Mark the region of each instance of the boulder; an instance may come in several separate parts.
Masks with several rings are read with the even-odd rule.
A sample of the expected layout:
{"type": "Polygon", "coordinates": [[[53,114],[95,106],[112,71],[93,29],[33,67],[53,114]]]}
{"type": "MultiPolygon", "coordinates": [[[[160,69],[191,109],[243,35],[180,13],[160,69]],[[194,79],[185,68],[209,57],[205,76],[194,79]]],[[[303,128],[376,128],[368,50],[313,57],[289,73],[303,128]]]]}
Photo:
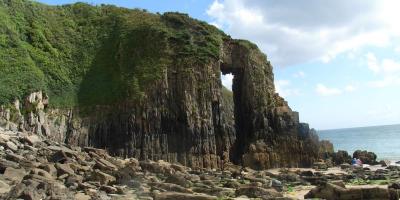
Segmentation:
{"type": "Polygon", "coordinates": [[[104,191],[107,193],[115,194],[119,192],[118,191],[117,188],[111,186],[103,185],[99,188],[99,190],[104,191]]]}
{"type": "Polygon", "coordinates": [[[57,175],[60,176],[64,174],[72,175],[75,174],[74,170],[68,165],[70,164],[65,164],[57,163],[56,162],[55,167],[57,170],[57,175]]]}
{"type": "Polygon", "coordinates": [[[343,150],[339,150],[339,151],[334,153],[333,156],[333,162],[336,164],[334,165],[349,164],[351,163],[351,157],[348,153],[348,152],[343,150]]]}
{"type": "Polygon", "coordinates": [[[373,165],[377,164],[376,158],[377,160],[377,155],[375,153],[366,151],[365,151],[358,150],[353,153],[353,158],[356,158],[361,160],[363,164],[368,164],[373,165]]]}
{"type": "Polygon", "coordinates": [[[25,157],[22,156],[14,153],[7,153],[6,158],[8,160],[20,163],[24,161],[25,161],[25,157]]]}
{"type": "Polygon", "coordinates": [[[181,186],[187,188],[191,186],[193,184],[185,178],[183,174],[175,173],[177,174],[173,174],[167,177],[168,178],[164,181],[168,183],[173,183],[181,186]]]}
{"type": "Polygon", "coordinates": [[[10,191],[11,187],[5,182],[1,180],[0,181],[0,196],[1,198],[1,194],[8,193],[10,191]]]}
{"type": "Polygon", "coordinates": [[[11,141],[7,141],[6,143],[6,147],[14,152],[18,151],[18,146],[12,142],[11,141]]]}
{"type": "Polygon", "coordinates": [[[22,138],[22,142],[23,141],[29,144],[30,145],[34,146],[36,143],[41,142],[41,140],[39,136],[34,134],[29,134],[31,135],[26,135],[26,136],[22,138]]]}
{"type": "Polygon", "coordinates": [[[19,168],[19,167],[18,163],[13,162],[5,159],[0,158],[0,173],[4,172],[4,171],[7,167],[18,168],[19,168]]]}
{"type": "Polygon", "coordinates": [[[75,193],[74,200],[91,200],[92,198],[90,196],[83,193],[77,193],[76,195],[75,193]]]}
{"type": "MultiPolygon", "coordinates": [[[[35,175],[41,176],[38,178],[42,177],[46,179],[51,180],[55,179],[57,177],[53,177],[51,174],[44,170],[43,169],[35,168],[36,169],[32,169],[30,173],[30,174],[35,175]]],[[[26,180],[26,177],[25,178],[26,180]]]]}
{"type": "Polygon", "coordinates": [[[314,188],[304,196],[305,199],[310,198],[319,198],[329,200],[363,200],[367,199],[380,200],[390,200],[390,195],[389,190],[385,188],[373,187],[344,188],[342,184],[326,183],[314,188]]]}
{"type": "Polygon", "coordinates": [[[113,183],[117,180],[116,179],[115,177],[100,171],[101,170],[94,170],[94,172],[92,172],[90,180],[91,179],[93,181],[98,181],[102,184],[104,185],[108,185],[113,183]]]}
{"type": "Polygon", "coordinates": [[[19,169],[11,168],[13,167],[7,167],[3,175],[4,178],[8,180],[13,181],[17,183],[21,182],[26,174],[26,172],[23,168],[19,169]]]}
{"type": "Polygon", "coordinates": [[[392,163],[388,160],[380,160],[379,163],[382,167],[386,167],[390,165],[392,163]]]}
{"type": "Polygon", "coordinates": [[[171,174],[172,174],[176,171],[175,170],[171,168],[169,164],[163,161],[153,162],[155,161],[140,161],[140,166],[143,170],[148,171],[154,173],[171,174]]]}
{"type": "Polygon", "coordinates": [[[50,163],[48,164],[43,164],[40,166],[39,167],[39,168],[44,170],[54,177],[58,176],[57,175],[57,170],[54,165],[55,164],[50,163]]]}

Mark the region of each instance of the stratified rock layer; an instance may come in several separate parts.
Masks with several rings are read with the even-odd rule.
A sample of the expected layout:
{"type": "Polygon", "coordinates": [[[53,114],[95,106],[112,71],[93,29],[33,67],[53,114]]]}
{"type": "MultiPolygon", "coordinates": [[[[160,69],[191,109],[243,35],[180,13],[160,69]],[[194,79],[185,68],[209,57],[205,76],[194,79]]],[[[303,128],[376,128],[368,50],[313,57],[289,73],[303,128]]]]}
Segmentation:
{"type": "MultiPolygon", "coordinates": [[[[163,160],[180,163],[191,167],[212,168],[224,167],[225,163],[231,162],[258,169],[286,166],[309,166],[320,157],[318,136],[306,124],[300,123],[298,113],[292,111],[285,100],[275,93],[272,67],[264,54],[252,43],[240,40],[235,40],[221,33],[209,44],[204,42],[212,39],[207,29],[203,23],[191,19],[183,15],[173,13],[160,16],[153,16],[154,20],[161,20],[159,26],[168,30],[161,38],[169,41],[160,47],[157,41],[146,39],[146,43],[133,43],[132,49],[148,49],[152,47],[166,48],[171,54],[165,55],[168,61],[165,67],[158,68],[157,79],[151,79],[150,85],[139,89],[140,98],[120,100],[107,96],[107,99],[119,100],[108,104],[87,104],[69,108],[48,107],[49,97],[41,91],[34,92],[22,101],[16,101],[13,105],[3,106],[0,110],[0,124],[11,130],[24,130],[47,136],[56,141],[65,142],[72,145],[89,146],[106,149],[110,154],[126,157],[133,157],[143,160],[163,160]],[[233,97],[228,96],[221,83],[221,73],[226,74],[231,72],[234,76],[233,83],[233,97]],[[184,37],[179,35],[166,38],[167,33],[184,33],[184,37]],[[185,57],[186,50],[193,54],[189,57],[185,57]]],[[[97,91],[90,95],[90,102],[98,102],[93,94],[101,95],[100,88],[93,83],[117,82],[127,69],[139,69],[142,65],[128,66],[113,62],[125,63],[133,54],[124,54],[121,40],[110,40],[110,47],[116,47],[115,56],[111,56],[109,69],[122,70],[121,74],[99,77],[92,73],[99,69],[85,69],[81,87],[82,91],[91,92],[90,87],[97,91]],[[86,77],[93,79],[85,82],[86,77]]],[[[136,78],[135,73],[133,77],[123,77],[121,83],[128,86],[115,85],[117,89],[133,89],[116,95],[135,93],[139,91],[134,85],[136,78]]],[[[138,27],[155,32],[151,28],[152,24],[145,24],[138,27]]],[[[125,15],[127,21],[137,21],[135,15],[125,15]]],[[[141,58],[145,64],[155,60],[151,58],[141,58]]],[[[152,73],[145,73],[141,77],[146,80],[152,73]]],[[[111,17],[110,20],[118,24],[119,21],[111,17]]],[[[95,51],[104,51],[103,46],[95,51]]],[[[125,49],[130,50],[128,41],[125,49]]],[[[147,17],[152,14],[146,14],[141,17],[147,17]]],[[[149,67],[142,71],[154,69],[149,67]]],[[[106,8],[102,12],[109,13],[106,8]]],[[[128,23],[122,26],[132,25],[128,23]]]]}
{"type": "Polygon", "coordinates": [[[284,100],[276,94],[274,89],[272,67],[264,55],[255,47],[246,47],[242,41],[226,40],[224,44],[220,59],[213,62],[189,66],[190,72],[183,72],[172,64],[165,73],[163,78],[155,83],[147,92],[145,100],[139,103],[125,103],[109,106],[94,106],[85,110],[89,115],[81,117],[82,110],[76,109],[67,110],[51,109],[44,111],[48,98],[40,92],[34,93],[27,97],[22,108],[31,110],[23,117],[19,112],[19,102],[13,115],[18,116],[13,124],[10,118],[10,109],[2,109],[3,120],[8,128],[23,129],[45,135],[57,141],[64,141],[70,144],[84,146],[92,146],[106,149],[112,154],[127,157],[156,160],[162,159],[172,162],[179,162],[187,166],[213,168],[222,167],[223,163],[232,162],[259,169],[284,166],[309,166],[318,158],[319,148],[318,138],[313,130],[310,130],[307,124],[299,123],[298,113],[292,111],[284,100]],[[233,73],[233,106],[231,97],[223,95],[220,73],[233,73]]]}

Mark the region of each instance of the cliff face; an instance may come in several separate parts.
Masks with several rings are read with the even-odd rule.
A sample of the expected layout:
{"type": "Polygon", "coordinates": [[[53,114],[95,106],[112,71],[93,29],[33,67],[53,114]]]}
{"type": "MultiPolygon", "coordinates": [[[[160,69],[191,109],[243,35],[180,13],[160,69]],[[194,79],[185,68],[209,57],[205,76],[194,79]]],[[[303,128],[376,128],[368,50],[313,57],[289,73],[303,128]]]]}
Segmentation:
{"type": "MultiPolygon", "coordinates": [[[[122,9],[103,7],[90,8],[84,8],[108,14],[115,9],[120,11],[116,14],[126,17],[108,18],[115,24],[112,35],[107,28],[98,33],[107,33],[106,42],[99,46],[87,69],[82,71],[79,79],[72,79],[77,74],[71,73],[71,88],[76,87],[78,103],[70,105],[52,104],[52,98],[61,99],[71,91],[59,92],[50,86],[23,91],[31,95],[1,107],[0,112],[0,124],[10,129],[21,129],[45,135],[57,141],[62,141],[73,145],[90,146],[107,149],[113,155],[155,160],[161,159],[194,167],[218,168],[230,162],[258,169],[285,166],[310,166],[319,156],[319,143],[317,135],[305,124],[299,123],[298,113],[292,111],[284,100],[275,93],[272,67],[264,54],[253,44],[246,41],[232,39],[210,26],[177,13],[168,13],[160,16],[122,9]],[[223,89],[221,82],[221,73],[230,73],[234,74],[233,87],[233,95],[223,89]],[[143,18],[152,18],[151,23],[136,25],[143,18]]],[[[52,69],[33,60],[46,77],[52,75],[44,69],[52,69]]],[[[64,68],[69,70],[80,67],[66,64],[64,68]]],[[[4,1],[5,8],[13,7],[9,2],[4,1]]],[[[76,7],[66,7],[71,10],[76,14],[76,7]]],[[[40,14],[40,10],[33,9],[33,13],[40,14]]],[[[31,45],[31,40],[23,42],[31,45]]],[[[102,43],[96,40],[93,44],[102,43]]]]}

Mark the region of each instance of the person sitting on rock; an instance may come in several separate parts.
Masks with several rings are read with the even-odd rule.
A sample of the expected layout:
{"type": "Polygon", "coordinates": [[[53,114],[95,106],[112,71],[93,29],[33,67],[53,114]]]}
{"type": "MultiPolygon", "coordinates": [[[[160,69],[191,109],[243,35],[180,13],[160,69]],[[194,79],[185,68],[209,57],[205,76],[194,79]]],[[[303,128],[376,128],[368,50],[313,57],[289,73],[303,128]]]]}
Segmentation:
{"type": "Polygon", "coordinates": [[[357,165],[357,159],[355,158],[353,158],[351,162],[352,165],[357,165]]]}

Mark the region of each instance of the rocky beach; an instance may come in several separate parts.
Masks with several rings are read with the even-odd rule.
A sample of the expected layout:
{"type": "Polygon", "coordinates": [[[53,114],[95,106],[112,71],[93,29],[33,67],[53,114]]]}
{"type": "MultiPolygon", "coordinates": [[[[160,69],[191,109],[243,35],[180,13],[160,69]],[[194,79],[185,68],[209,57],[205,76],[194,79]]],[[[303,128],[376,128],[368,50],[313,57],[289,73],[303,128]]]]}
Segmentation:
{"type": "Polygon", "coordinates": [[[73,199],[82,200],[97,199],[101,200],[122,199],[174,200],[178,199],[209,200],[233,199],[237,200],[256,199],[274,200],[319,199],[341,199],[346,200],[361,199],[392,200],[399,198],[400,186],[399,182],[400,172],[400,167],[376,165],[368,167],[355,167],[346,163],[339,166],[328,167],[322,163],[317,163],[314,168],[283,168],[263,170],[257,170],[228,163],[221,169],[190,168],[177,163],[169,163],[162,160],[154,161],[147,160],[139,161],[133,158],[122,158],[110,156],[105,150],[88,147],[82,148],[55,142],[31,133],[10,131],[0,128],[0,199],[73,199]]]}

